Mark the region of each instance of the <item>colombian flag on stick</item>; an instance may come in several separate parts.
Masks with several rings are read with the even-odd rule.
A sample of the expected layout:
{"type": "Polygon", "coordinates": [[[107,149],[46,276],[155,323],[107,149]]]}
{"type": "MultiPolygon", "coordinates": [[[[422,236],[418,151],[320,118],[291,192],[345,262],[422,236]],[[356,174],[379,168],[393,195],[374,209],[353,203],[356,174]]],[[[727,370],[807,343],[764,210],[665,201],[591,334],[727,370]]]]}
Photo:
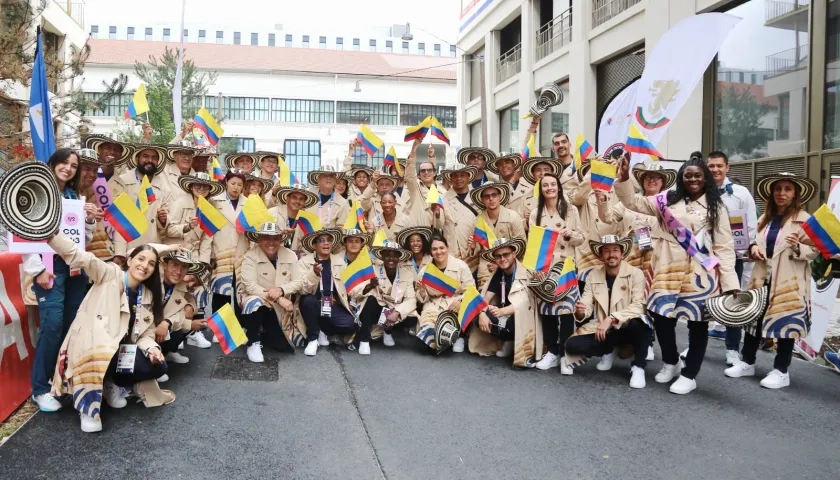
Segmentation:
{"type": "Polygon", "coordinates": [[[140,84],[140,85],[135,92],[132,100],[129,104],[123,118],[127,120],[149,111],[149,107],[146,95],[145,84],[140,84]]]}
{"type": "Polygon", "coordinates": [[[488,307],[487,303],[474,286],[470,285],[466,290],[463,296],[458,316],[462,332],[466,332],[471,323],[484,309],[488,307]]]}
{"type": "Polygon", "coordinates": [[[316,214],[303,210],[299,210],[296,220],[296,224],[301,230],[304,236],[322,229],[322,224],[320,218],[316,214]]]}
{"type": "Polygon", "coordinates": [[[432,116],[427,116],[420,124],[406,128],[405,133],[404,142],[412,142],[417,139],[423,140],[427,134],[432,122],[432,116]]]}
{"type": "Polygon", "coordinates": [[[222,181],[226,177],[218,161],[218,157],[213,157],[211,166],[212,174],[212,178],[217,181],[222,181]]]}
{"type": "Polygon", "coordinates": [[[383,165],[391,167],[395,167],[397,163],[397,159],[395,150],[393,146],[390,148],[383,161],[383,165]]]}
{"type": "Polygon", "coordinates": [[[149,181],[148,176],[144,175],[138,193],[137,206],[143,214],[148,210],[148,206],[156,200],[156,195],[149,181]]]}
{"type": "Polygon", "coordinates": [[[453,296],[460,285],[458,280],[447,275],[438,269],[433,263],[429,263],[426,267],[421,283],[447,297],[453,296]]]}
{"type": "Polygon", "coordinates": [[[529,269],[545,272],[549,272],[553,258],[556,243],[559,237],[559,232],[538,226],[531,226],[528,235],[526,250],[523,260],[523,266],[529,269]]]}
{"type": "Polygon", "coordinates": [[[531,134],[521,154],[523,161],[526,161],[533,157],[538,155],[535,139],[535,135],[531,134]]]}
{"type": "Polygon", "coordinates": [[[578,285],[575,269],[575,264],[573,258],[570,256],[565,259],[560,277],[559,277],[555,291],[555,297],[560,294],[569,290],[578,285]]]}
{"type": "Polygon", "coordinates": [[[814,243],[817,248],[826,259],[830,258],[840,252],[840,221],[837,217],[827,205],[823,204],[802,226],[806,234],[814,243]]]}
{"type": "Polygon", "coordinates": [[[646,137],[643,133],[635,124],[631,124],[627,141],[625,145],[625,151],[633,153],[637,153],[651,156],[654,160],[658,160],[664,157],[646,137]]]}
{"type": "Polygon", "coordinates": [[[432,184],[429,189],[429,193],[426,199],[426,204],[436,204],[443,208],[444,206],[443,200],[435,184],[432,184]]]}
{"type": "Polygon", "coordinates": [[[473,237],[478,244],[482,245],[485,249],[489,249],[490,247],[497,239],[492,229],[484,219],[483,215],[477,216],[473,237]]]}
{"type": "Polygon", "coordinates": [[[593,159],[591,162],[591,185],[593,189],[601,190],[607,192],[611,190],[617,174],[617,166],[603,161],[593,159]]]}
{"type": "Polygon", "coordinates": [[[115,231],[121,235],[126,242],[130,242],[145,234],[148,228],[148,222],[146,218],[134,202],[132,202],[126,193],[121,193],[104,212],[104,219],[113,227],[115,231]]]}
{"type": "Polygon", "coordinates": [[[594,148],[581,134],[577,134],[575,152],[572,172],[578,171],[582,166],[583,162],[591,156],[595,152],[594,148]]]}
{"type": "Polygon", "coordinates": [[[357,229],[361,230],[362,232],[366,232],[366,228],[364,224],[364,212],[358,200],[354,200],[351,204],[351,207],[347,218],[343,227],[344,230],[357,229]]]}
{"type": "Polygon", "coordinates": [[[281,186],[290,186],[299,183],[296,177],[290,169],[283,159],[278,158],[278,180],[281,186]]]}
{"type": "Polygon", "coordinates": [[[198,112],[194,118],[195,127],[203,133],[211,145],[217,145],[222,136],[224,131],[205,107],[202,107],[198,112]]]}
{"type": "Polygon", "coordinates": [[[365,125],[361,125],[358,133],[356,139],[370,156],[373,156],[376,152],[384,147],[384,142],[377,136],[365,125]]]}
{"type": "Polygon", "coordinates": [[[257,195],[252,195],[247,198],[237,218],[236,225],[238,233],[252,232],[256,232],[258,227],[263,223],[272,222],[276,222],[276,220],[268,211],[262,199],[257,195]]]}
{"type": "Polygon", "coordinates": [[[387,236],[385,232],[385,230],[381,229],[376,232],[372,244],[372,246],[376,247],[379,246],[384,246],[386,239],[387,241],[387,236]]]}
{"type": "Polygon", "coordinates": [[[375,274],[367,247],[364,247],[355,260],[341,272],[340,277],[345,286],[346,291],[349,292],[354,288],[367,281],[375,278],[375,274]]]}
{"type": "Polygon", "coordinates": [[[196,214],[199,226],[204,233],[208,236],[212,236],[227,225],[229,223],[224,216],[208,201],[203,197],[199,197],[198,203],[196,209],[196,214]]]}
{"type": "Polygon", "coordinates": [[[217,311],[207,320],[207,324],[213,332],[218,341],[223,352],[227,355],[240,346],[247,342],[247,337],[235,315],[232,307],[228,303],[217,311]]]}
{"type": "Polygon", "coordinates": [[[430,130],[432,135],[448,145],[450,145],[450,140],[448,134],[441,123],[437,118],[432,117],[431,126],[430,130]]]}

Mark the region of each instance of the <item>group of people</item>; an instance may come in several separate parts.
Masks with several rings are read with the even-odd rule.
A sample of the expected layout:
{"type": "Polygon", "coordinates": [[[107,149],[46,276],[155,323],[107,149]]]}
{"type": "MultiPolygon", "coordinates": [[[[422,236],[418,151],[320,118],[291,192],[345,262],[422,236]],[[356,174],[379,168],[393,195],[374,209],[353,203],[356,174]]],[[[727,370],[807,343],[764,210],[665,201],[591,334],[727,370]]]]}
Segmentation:
{"type": "MultiPolygon", "coordinates": [[[[678,395],[694,391],[709,337],[718,335],[703,312],[705,299],[768,285],[770,302],[764,319],[742,329],[726,328],[727,377],[755,376],[756,352],[763,339],[775,339],[777,351],[773,368],[760,383],[767,388],[787,387],[794,340],[808,334],[810,262],[818,253],[800,228],[809,216],[804,207],[818,189],[812,180],[796,175],[776,174],[759,179],[754,190],[766,207],[759,219],[751,192],[727,179],[728,159],[723,152],[693,153],[676,172],[653,163],[630,166],[630,156],[621,152],[603,160],[618,167],[613,191],[592,187],[589,158],[576,168],[567,133],[553,135],[553,156],[524,159],[518,154],[500,155],[484,147],[458,149],[457,161],[437,174],[433,147],[428,147],[428,160],[417,165],[418,139],[399,167],[379,170],[353,163],[354,141],[340,170],[326,164],[306,175],[308,186],[284,184],[277,176],[283,154],[272,152],[227,154],[224,180],[211,177],[212,154],[177,138],[170,145],[126,144],[106,136],[88,135],[80,150],[60,149],[48,161],[64,198],[86,198],[86,243],[84,251],[59,232],[48,242],[56,253],[52,274],[35,255],[25,262],[42,315],[32,379],[33,401],[44,411],[60,410],[59,396],[71,395],[85,432],[99,431],[102,399],[113,408],[125,406],[128,395],[136,395],[148,406],[164,405],[176,397],[158,385],[168,379],[168,364],[187,362],[182,345],[211,348],[204,319],[230,303],[247,336],[246,355],[251,362],[263,362],[263,347],[312,355],[333,342],[370,356],[372,341],[395,347],[394,329],[404,329],[432,352],[446,350],[510,358],[515,368],[557,369],[567,376],[591,357],[600,357],[597,370],[610,370],[616,357],[631,358],[630,387],[646,387],[645,369],[658,340],[664,365],[654,378],[678,395]],[[104,175],[113,198],[124,192],[135,202],[146,176],[155,195],[144,215],[149,224],[146,233],[130,242],[107,231],[92,188],[98,173],[104,175]],[[555,233],[550,273],[522,266],[529,234],[536,226],[555,233]],[[469,287],[477,288],[486,304],[461,335],[443,335],[445,320],[458,312],[469,287]],[[265,203],[274,221],[262,223],[255,231],[241,232],[235,226],[244,205],[255,196],[265,203]],[[558,274],[568,257],[575,261],[577,285],[559,295],[539,295],[540,286],[558,274]],[[212,237],[200,227],[196,207],[204,197],[228,220],[212,237]],[[341,275],[362,254],[371,256],[374,277],[358,283],[341,275]],[[738,210],[748,228],[749,242],[735,242],[730,222],[738,210]],[[301,210],[318,216],[322,229],[305,233],[297,224],[301,210]],[[680,355],[675,338],[677,321],[688,322],[689,349],[680,355]],[[491,244],[475,234],[477,224],[490,231],[491,244]],[[441,201],[428,201],[432,191],[440,192],[441,201]],[[386,240],[374,243],[374,235],[381,231],[386,240]]],[[[532,120],[528,133],[536,133],[540,119],[532,120]]]]}

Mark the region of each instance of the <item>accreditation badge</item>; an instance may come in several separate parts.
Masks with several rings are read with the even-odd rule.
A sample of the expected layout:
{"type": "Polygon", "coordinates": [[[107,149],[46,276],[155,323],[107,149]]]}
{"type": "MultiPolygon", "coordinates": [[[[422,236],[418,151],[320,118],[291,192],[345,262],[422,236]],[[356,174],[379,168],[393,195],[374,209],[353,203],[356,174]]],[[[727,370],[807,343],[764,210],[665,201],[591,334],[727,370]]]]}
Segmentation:
{"type": "Polygon", "coordinates": [[[321,306],[321,316],[324,317],[331,318],[332,297],[322,297],[321,306]]]}
{"type": "Polygon", "coordinates": [[[749,232],[746,222],[746,211],[742,210],[731,210],[729,213],[730,226],[733,238],[735,251],[739,253],[746,252],[749,248],[750,243],[749,232]]]}
{"type": "Polygon", "coordinates": [[[635,235],[637,240],[638,246],[640,251],[644,251],[648,250],[652,248],[652,240],[649,227],[643,226],[635,229],[635,235]]]}
{"type": "Polygon", "coordinates": [[[123,344],[119,347],[116,371],[118,373],[125,374],[129,374],[133,373],[137,349],[136,345],[123,344]]]}

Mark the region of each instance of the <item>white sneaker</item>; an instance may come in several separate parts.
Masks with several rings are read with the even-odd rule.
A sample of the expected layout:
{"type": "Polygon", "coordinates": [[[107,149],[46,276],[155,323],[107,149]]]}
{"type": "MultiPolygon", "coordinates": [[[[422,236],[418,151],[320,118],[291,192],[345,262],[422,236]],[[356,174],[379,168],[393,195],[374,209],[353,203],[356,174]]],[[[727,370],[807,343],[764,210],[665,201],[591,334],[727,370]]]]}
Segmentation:
{"type": "Polygon", "coordinates": [[[741,354],[736,350],[727,350],[726,355],[726,365],[732,366],[736,364],[737,362],[741,360],[741,354]]]}
{"type": "Polygon", "coordinates": [[[370,350],[370,346],[369,342],[360,342],[358,350],[360,355],[370,355],[371,351],[370,350]]]}
{"type": "Polygon", "coordinates": [[[739,359],[729,368],[725,369],[724,373],[728,377],[732,378],[736,378],[748,376],[755,376],[755,369],[754,365],[750,365],[743,361],[739,359]]]}
{"type": "Polygon", "coordinates": [[[247,347],[246,353],[248,358],[251,362],[258,363],[264,363],[264,358],[262,352],[262,347],[261,342],[255,342],[247,347]]]}
{"type": "Polygon", "coordinates": [[[574,371],[574,369],[566,363],[566,361],[565,356],[564,356],[560,358],[560,373],[563,375],[573,375],[574,371]]]}
{"type": "Polygon", "coordinates": [[[329,338],[327,336],[324,332],[319,331],[319,335],[317,341],[320,346],[325,346],[323,347],[329,346],[330,342],[329,338]]]}
{"type": "Polygon", "coordinates": [[[769,373],[760,383],[761,387],[772,389],[778,389],[789,386],[790,382],[789,373],[783,373],[775,369],[769,373]]]}
{"type": "Polygon", "coordinates": [[[452,348],[453,352],[457,353],[461,353],[464,352],[465,347],[465,343],[463,338],[458,338],[452,348]]]}
{"type": "Polygon", "coordinates": [[[307,343],[304,353],[307,356],[314,356],[316,355],[319,344],[318,340],[314,340],[307,343]]]}
{"type": "Polygon", "coordinates": [[[211,340],[213,344],[218,344],[220,343],[218,339],[214,334],[211,340]]]}
{"type": "Polygon", "coordinates": [[[206,339],[206,337],[200,332],[192,332],[187,336],[186,343],[191,346],[204,349],[210,348],[212,347],[212,343],[206,339]]]}
{"type": "Polygon", "coordinates": [[[165,358],[167,362],[179,364],[184,364],[189,363],[189,358],[179,353],[176,352],[166,353],[165,358]]]}
{"type": "Polygon", "coordinates": [[[43,412],[54,412],[59,411],[62,407],[61,403],[54,397],[48,393],[44,394],[38,395],[37,396],[33,395],[31,399],[39,408],[43,412]]]}
{"type": "Polygon", "coordinates": [[[102,431],[102,425],[101,420],[94,419],[94,418],[83,413],[80,413],[81,430],[86,433],[94,433],[102,431]]]}
{"type": "Polygon", "coordinates": [[[117,386],[110,380],[106,379],[103,384],[103,397],[107,404],[113,408],[118,409],[123,408],[127,405],[127,401],[124,396],[121,388],[117,386]]]}
{"type": "Polygon", "coordinates": [[[655,359],[654,350],[652,346],[649,346],[646,358],[647,361],[652,361],[655,359]]]}
{"type": "Polygon", "coordinates": [[[646,387],[645,370],[637,366],[631,366],[631,373],[630,386],[631,388],[640,389],[646,387]]]}
{"type": "Polygon", "coordinates": [[[696,389],[696,381],[680,375],[677,381],[672,384],[670,388],[670,392],[676,394],[682,395],[687,394],[696,389]]]}
{"type": "Polygon", "coordinates": [[[655,381],[658,383],[667,383],[679,375],[683,365],[681,360],[677,365],[673,365],[665,364],[658,374],[655,377],[655,381]]]}
{"type": "Polygon", "coordinates": [[[179,351],[184,349],[185,347],[185,341],[182,341],[178,346],[177,350],[179,351]]]}
{"type": "Polygon", "coordinates": [[[387,347],[391,347],[395,346],[395,341],[392,335],[388,333],[384,333],[383,340],[383,345],[387,347]]]}
{"type": "Polygon", "coordinates": [[[514,347],[513,341],[505,341],[501,349],[496,352],[496,356],[502,358],[509,357],[513,355],[514,347]]]}
{"type": "Polygon", "coordinates": [[[614,359],[614,353],[609,353],[609,354],[602,356],[599,362],[596,367],[598,371],[609,371],[612,367],[614,359]]]}
{"type": "Polygon", "coordinates": [[[160,377],[158,377],[157,382],[160,383],[164,383],[168,381],[169,379],[168,374],[165,374],[160,377]]]}
{"type": "Polygon", "coordinates": [[[558,366],[558,356],[550,352],[546,352],[543,356],[541,360],[536,364],[536,368],[542,370],[548,370],[554,368],[558,366]]]}

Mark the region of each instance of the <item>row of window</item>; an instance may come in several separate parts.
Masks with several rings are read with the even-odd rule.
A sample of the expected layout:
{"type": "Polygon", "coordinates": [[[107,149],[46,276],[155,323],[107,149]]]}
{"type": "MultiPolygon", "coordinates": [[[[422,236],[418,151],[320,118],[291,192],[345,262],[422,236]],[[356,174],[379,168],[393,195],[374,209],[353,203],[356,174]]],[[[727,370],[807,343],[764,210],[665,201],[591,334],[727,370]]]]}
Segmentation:
{"type": "MultiPolygon", "coordinates": [[[[163,28],[162,41],[172,41],[171,28],[163,28]]],[[[386,40],[383,52],[394,53],[394,41],[386,40]]],[[[335,49],[344,50],[344,37],[335,37],[335,49]]],[[[327,49],[327,36],[319,36],[317,45],[322,49],[327,49]]],[[[426,55],[426,46],[425,42],[418,42],[416,54],[426,55]]],[[[117,39],[117,26],[109,26],[108,39],[117,39]]],[[[303,35],[301,39],[301,47],[310,48],[310,35],[303,35]]],[[[352,50],[361,51],[361,40],[357,38],[352,38],[352,50]]],[[[377,52],[377,39],[370,39],[368,43],[368,51],[377,52]]],[[[250,45],[259,45],[259,33],[250,33],[250,45]]],[[[127,27],[126,39],[135,40],[135,27],[127,27]]],[[[233,32],[233,44],[238,45],[242,44],[241,32],[233,32]]],[[[276,34],[268,33],[267,46],[276,46],[276,34]]],[[[148,41],[153,40],[153,28],[145,28],[144,39],[148,41]]],[[[206,43],[206,30],[198,30],[198,43],[206,43]]],[[[294,42],[293,35],[285,34],[285,47],[292,47],[294,42]]],[[[442,44],[433,44],[433,56],[441,56],[442,44]]],[[[96,25],[92,25],[90,33],[92,38],[98,38],[100,28],[96,25]]],[[[408,55],[410,47],[409,42],[403,41],[401,45],[401,52],[408,55]]],[[[216,43],[224,43],[224,31],[216,31],[216,43]]],[[[456,46],[449,45],[449,56],[456,56],[456,46]]],[[[186,42],[189,38],[189,30],[185,29],[183,33],[186,42]]]]}
{"type": "MultiPolygon", "coordinates": [[[[333,123],[412,126],[418,124],[429,115],[437,117],[446,128],[456,128],[456,107],[403,104],[356,102],[244,97],[222,97],[221,109],[223,117],[228,120],[269,121],[295,123],[333,123]]],[[[85,116],[101,116],[110,117],[122,115],[134,95],[123,93],[108,98],[104,105],[99,105],[104,93],[86,92],[85,96],[89,104],[85,112],[85,116]]],[[[211,112],[218,112],[218,96],[205,96],[204,106],[211,112]]]]}

